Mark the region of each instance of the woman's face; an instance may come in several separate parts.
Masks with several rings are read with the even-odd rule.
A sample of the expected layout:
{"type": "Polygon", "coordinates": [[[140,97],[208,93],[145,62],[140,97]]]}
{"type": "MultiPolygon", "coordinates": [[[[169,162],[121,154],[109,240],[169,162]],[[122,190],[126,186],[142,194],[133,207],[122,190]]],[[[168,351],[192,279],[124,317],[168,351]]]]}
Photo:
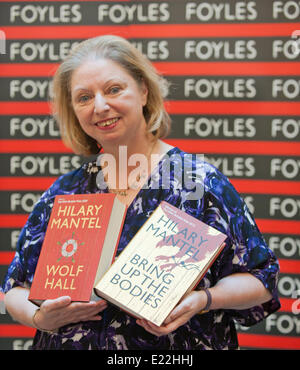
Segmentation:
{"type": "Polygon", "coordinates": [[[147,89],[144,84],[138,85],[128,72],[116,63],[107,59],[100,59],[96,60],[90,60],[85,62],[73,72],[71,80],[71,95],[73,108],[83,130],[105,148],[111,145],[130,145],[130,142],[135,142],[145,136],[146,128],[146,123],[143,114],[143,106],[145,106],[147,101],[147,89]]]}

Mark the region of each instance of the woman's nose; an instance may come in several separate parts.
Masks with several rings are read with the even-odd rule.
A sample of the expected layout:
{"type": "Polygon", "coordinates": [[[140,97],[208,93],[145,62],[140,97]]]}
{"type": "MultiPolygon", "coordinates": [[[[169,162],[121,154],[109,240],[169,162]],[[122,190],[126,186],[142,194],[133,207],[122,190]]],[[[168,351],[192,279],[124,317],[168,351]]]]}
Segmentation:
{"type": "Polygon", "coordinates": [[[97,93],[94,100],[94,112],[97,113],[101,113],[104,111],[110,110],[109,109],[109,105],[107,101],[104,96],[100,93],[97,93]]]}

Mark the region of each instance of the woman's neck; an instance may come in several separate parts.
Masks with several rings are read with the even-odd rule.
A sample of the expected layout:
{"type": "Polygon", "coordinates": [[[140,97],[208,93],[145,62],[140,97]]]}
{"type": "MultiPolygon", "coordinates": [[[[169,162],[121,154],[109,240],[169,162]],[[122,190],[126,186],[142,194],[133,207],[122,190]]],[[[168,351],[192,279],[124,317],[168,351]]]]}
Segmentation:
{"type": "Polygon", "coordinates": [[[159,142],[151,136],[140,140],[134,144],[126,145],[119,144],[116,146],[103,147],[104,153],[101,157],[100,163],[102,168],[108,176],[105,177],[108,185],[112,190],[113,188],[120,189],[128,189],[130,186],[130,177],[132,181],[139,180],[147,175],[151,168],[151,162],[150,157],[159,142]],[[112,182],[108,177],[114,180],[112,182]]]}
{"type": "Polygon", "coordinates": [[[122,190],[123,195],[129,191],[133,191],[140,188],[149,176],[158,163],[162,156],[173,147],[159,140],[151,140],[144,144],[141,150],[139,150],[139,144],[133,149],[123,145],[118,146],[117,150],[111,151],[108,154],[105,150],[103,155],[101,157],[100,162],[104,176],[104,178],[110,190],[113,190],[117,192],[122,190]]]}

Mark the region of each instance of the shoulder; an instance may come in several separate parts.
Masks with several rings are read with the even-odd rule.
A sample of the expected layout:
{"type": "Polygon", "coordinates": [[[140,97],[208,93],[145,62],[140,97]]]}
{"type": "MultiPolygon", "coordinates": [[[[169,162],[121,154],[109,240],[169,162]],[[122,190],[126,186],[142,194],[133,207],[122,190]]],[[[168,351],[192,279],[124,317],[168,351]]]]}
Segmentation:
{"type": "Polygon", "coordinates": [[[218,186],[232,186],[228,178],[223,174],[214,166],[205,160],[204,154],[188,153],[177,148],[173,148],[173,150],[169,151],[168,154],[170,160],[171,166],[174,172],[182,172],[185,177],[186,175],[186,180],[195,178],[196,175],[201,178],[205,186],[205,191],[211,191],[218,190],[218,186]]]}
{"type": "Polygon", "coordinates": [[[195,154],[187,153],[175,147],[169,154],[171,165],[171,171],[170,172],[173,178],[179,178],[179,173],[182,173],[182,189],[186,192],[190,190],[193,191],[189,194],[194,194],[199,200],[199,197],[209,199],[222,204],[227,204],[231,208],[242,207],[243,202],[240,197],[240,196],[228,178],[214,166],[206,161],[203,154],[195,154]]]}
{"type": "Polygon", "coordinates": [[[95,191],[95,189],[91,189],[92,185],[96,182],[91,181],[91,177],[98,173],[99,170],[96,164],[96,161],[84,162],[80,167],[79,167],[67,173],[62,175],[55,180],[52,184],[44,193],[41,198],[42,202],[43,201],[51,202],[56,195],[65,194],[74,194],[78,193],[91,192],[95,191]]]}

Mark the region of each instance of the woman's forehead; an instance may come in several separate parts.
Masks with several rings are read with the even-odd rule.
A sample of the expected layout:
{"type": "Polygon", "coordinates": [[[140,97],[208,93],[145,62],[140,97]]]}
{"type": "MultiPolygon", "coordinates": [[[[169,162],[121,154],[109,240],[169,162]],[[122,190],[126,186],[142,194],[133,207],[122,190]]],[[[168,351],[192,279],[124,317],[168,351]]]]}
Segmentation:
{"type": "Polygon", "coordinates": [[[88,83],[108,83],[114,81],[125,82],[132,78],[130,74],[121,66],[117,63],[108,59],[98,59],[96,60],[88,60],[82,63],[73,73],[71,77],[71,88],[74,89],[81,85],[88,83]]]}

